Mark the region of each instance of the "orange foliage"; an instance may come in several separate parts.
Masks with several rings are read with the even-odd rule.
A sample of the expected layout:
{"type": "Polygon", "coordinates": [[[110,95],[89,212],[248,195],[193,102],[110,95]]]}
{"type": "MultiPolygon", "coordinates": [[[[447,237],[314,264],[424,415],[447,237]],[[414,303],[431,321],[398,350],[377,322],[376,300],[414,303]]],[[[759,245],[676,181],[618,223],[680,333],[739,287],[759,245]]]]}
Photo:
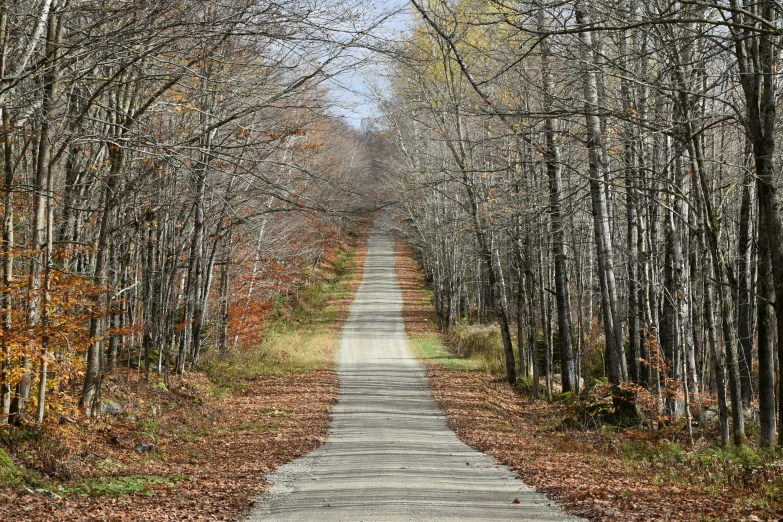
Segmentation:
{"type": "MultiPolygon", "coordinates": [[[[89,317],[102,312],[92,309],[93,299],[96,293],[102,293],[105,289],[95,286],[88,278],[53,270],[49,277],[48,305],[42,319],[30,325],[27,304],[33,296],[43,298],[43,291],[32,292],[29,288],[27,278],[14,281],[4,287],[4,292],[10,301],[10,309],[0,310],[5,319],[4,327],[0,329],[0,344],[6,352],[8,364],[2,379],[13,387],[23,380],[29,381],[34,388],[38,385],[39,375],[38,370],[44,357],[48,365],[47,395],[46,408],[52,414],[71,414],[77,403],[71,389],[80,382],[84,373],[84,357],[91,340],[89,336],[89,317]]],[[[33,409],[37,407],[37,395],[31,394],[28,408],[33,409]]]]}

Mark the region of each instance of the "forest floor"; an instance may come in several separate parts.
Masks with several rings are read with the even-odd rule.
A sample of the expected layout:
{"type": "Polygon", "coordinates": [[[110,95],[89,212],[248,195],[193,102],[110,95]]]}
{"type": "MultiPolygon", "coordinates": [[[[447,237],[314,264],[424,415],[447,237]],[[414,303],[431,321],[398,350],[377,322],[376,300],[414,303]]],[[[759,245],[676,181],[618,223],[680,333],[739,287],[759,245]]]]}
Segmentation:
{"type": "Polygon", "coordinates": [[[522,393],[487,371],[485,361],[456,357],[449,346],[449,339],[438,331],[431,293],[427,290],[419,263],[412,258],[412,251],[398,240],[397,251],[397,268],[404,299],[403,313],[411,347],[425,365],[432,393],[460,439],[469,445],[492,456],[515,472],[530,486],[560,503],[569,513],[598,521],[740,521],[783,520],[783,462],[780,449],[761,456],[759,451],[749,446],[725,449],[713,448],[704,437],[687,449],[682,441],[686,436],[681,427],[658,431],[625,430],[608,426],[587,430],[563,430],[563,420],[572,415],[576,405],[534,399],[527,393],[522,393]]]}
{"type": "Polygon", "coordinates": [[[258,495],[269,485],[260,478],[282,464],[310,452],[325,441],[338,384],[333,357],[339,345],[340,332],[361,279],[366,246],[366,229],[352,235],[342,248],[324,261],[324,282],[301,303],[305,310],[274,326],[259,349],[234,354],[231,358],[206,364],[206,373],[189,373],[182,379],[172,377],[167,389],[159,378],[146,379],[137,372],[120,371],[106,378],[104,397],[116,399],[126,411],[120,416],[103,415],[98,421],[76,420],[45,426],[43,430],[4,428],[0,435],[0,447],[13,457],[13,469],[0,464],[0,508],[0,521],[110,521],[237,520],[248,513],[258,495]]]}

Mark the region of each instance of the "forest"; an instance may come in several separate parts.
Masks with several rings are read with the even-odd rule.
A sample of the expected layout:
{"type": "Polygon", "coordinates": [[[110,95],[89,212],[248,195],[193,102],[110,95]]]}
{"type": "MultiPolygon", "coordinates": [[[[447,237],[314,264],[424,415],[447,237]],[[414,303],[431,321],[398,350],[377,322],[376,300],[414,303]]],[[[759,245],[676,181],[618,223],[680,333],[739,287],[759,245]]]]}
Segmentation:
{"type": "MultiPolygon", "coordinates": [[[[625,515],[594,509],[605,493],[594,481],[628,471],[588,469],[585,490],[568,482],[581,461],[551,464],[549,474],[533,469],[553,446],[601,439],[582,453],[597,461],[606,447],[676,447],[676,457],[649,466],[690,465],[704,481],[686,498],[723,499],[753,491],[754,508],[703,507],[717,518],[783,510],[781,451],[783,444],[783,184],[777,140],[783,5],[772,0],[412,0],[375,3],[363,0],[0,0],[0,432],[0,518],[34,510],[34,520],[85,519],[90,512],[114,519],[182,520],[198,505],[216,521],[242,517],[267,485],[259,477],[325,443],[338,394],[337,355],[339,334],[361,282],[369,227],[375,218],[396,233],[394,256],[404,295],[403,315],[412,351],[426,365],[432,393],[460,438],[544,487],[574,513],[600,520],[655,518],[615,490],[606,503],[624,503],[625,515]],[[714,456],[724,450],[748,459],[737,469],[714,456]],[[491,414],[459,401],[468,396],[494,409],[491,414]],[[372,99],[370,113],[351,105],[358,96],[372,99]]],[[[646,469],[655,484],[640,505],[676,505],[660,501],[659,476],[646,469]]]]}
{"type": "Polygon", "coordinates": [[[361,34],[351,8],[325,10],[316,3],[145,1],[127,2],[48,0],[30,2],[9,0],[0,6],[0,108],[3,124],[2,254],[1,419],[10,423],[44,422],[47,415],[68,415],[77,406],[97,416],[101,414],[101,376],[119,365],[169,377],[197,367],[206,349],[221,352],[254,340],[277,297],[296,292],[338,234],[344,220],[360,207],[365,139],[326,111],[324,81],[356,61],[346,54],[361,34]],[[350,21],[353,30],[340,30],[350,21]]]}
{"type": "Polygon", "coordinates": [[[715,436],[720,444],[743,444],[752,430],[754,443],[764,446],[783,440],[779,427],[783,325],[783,231],[781,219],[778,123],[781,6],[774,2],[593,1],[589,2],[411,1],[418,18],[412,37],[392,63],[391,93],[383,108],[401,152],[402,213],[409,240],[419,253],[432,288],[439,327],[446,330],[465,322],[496,322],[501,334],[507,383],[531,384],[534,394],[590,393],[591,381],[604,378],[612,386],[614,423],[657,427],[684,420],[690,434],[714,416],[719,420],[715,436]]]}

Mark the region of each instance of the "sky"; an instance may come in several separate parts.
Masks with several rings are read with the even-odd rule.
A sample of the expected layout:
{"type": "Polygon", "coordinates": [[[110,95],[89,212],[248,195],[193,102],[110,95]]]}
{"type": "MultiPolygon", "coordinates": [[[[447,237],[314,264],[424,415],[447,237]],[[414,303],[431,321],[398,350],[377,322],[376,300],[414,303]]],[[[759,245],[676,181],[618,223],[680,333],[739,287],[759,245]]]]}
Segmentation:
{"type": "MultiPolygon", "coordinates": [[[[332,104],[331,113],[343,118],[352,128],[361,128],[363,119],[374,121],[378,119],[380,111],[372,93],[388,84],[384,76],[383,57],[366,50],[362,52],[365,62],[358,66],[333,78],[329,83],[332,104]]],[[[363,16],[369,20],[384,16],[388,17],[374,32],[373,36],[382,41],[403,41],[413,22],[412,14],[408,0],[379,0],[371,3],[363,16]]]]}

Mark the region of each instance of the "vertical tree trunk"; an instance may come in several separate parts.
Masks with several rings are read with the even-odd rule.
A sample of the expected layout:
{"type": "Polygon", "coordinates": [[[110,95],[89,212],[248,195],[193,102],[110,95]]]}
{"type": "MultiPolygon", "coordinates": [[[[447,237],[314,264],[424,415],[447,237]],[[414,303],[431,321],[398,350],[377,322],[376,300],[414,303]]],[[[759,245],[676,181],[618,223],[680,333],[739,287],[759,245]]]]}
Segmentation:
{"type": "Polygon", "coordinates": [[[739,233],[737,245],[737,288],[736,292],[737,306],[737,328],[739,367],[742,400],[746,406],[750,406],[753,396],[752,382],[753,352],[752,303],[750,289],[751,285],[750,276],[752,206],[751,193],[751,186],[753,179],[747,175],[742,188],[742,194],[739,221],[739,233]]]}
{"type": "Polygon", "coordinates": [[[525,305],[525,294],[524,275],[522,267],[519,267],[517,281],[517,298],[516,302],[517,310],[517,321],[518,355],[520,364],[518,370],[518,376],[524,378],[529,377],[529,373],[528,356],[525,349],[525,317],[524,313],[525,305]]]}
{"type": "Polygon", "coordinates": [[[713,283],[714,277],[713,261],[707,250],[704,237],[704,226],[703,221],[702,198],[697,196],[695,200],[696,205],[697,237],[698,247],[704,258],[703,276],[704,280],[704,313],[707,324],[708,342],[713,369],[715,391],[718,399],[718,409],[720,425],[720,438],[722,446],[728,445],[730,437],[730,429],[726,390],[726,369],[724,345],[717,342],[717,329],[715,320],[713,283]]]}
{"type": "MultiPolygon", "coordinates": [[[[622,324],[619,318],[613,256],[609,227],[609,218],[604,187],[605,166],[603,162],[604,148],[599,118],[595,112],[599,111],[597,77],[593,63],[592,36],[590,30],[579,32],[582,58],[587,69],[583,72],[583,87],[585,103],[587,142],[589,161],[589,180],[598,266],[606,344],[607,375],[611,384],[618,385],[628,379],[623,344],[622,324]]],[[[590,19],[582,6],[577,4],[576,11],[577,24],[583,27],[589,27],[590,19]]]]}
{"type": "MultiPolygon", "coordinates": [[[[764,228],[758,231],[766,234],[766,247],[770,251],[775,301],[775,313],[777,325],[779,375],[783,375],[783,299],[783,263],[779,262],[783,257],[783,221],[775,179],[774,159],[776,146],[775,136],[776,128],[778,52],[779,36],[765,32],[756,32],[752,29],[758,20],[745,15],[739,7],[737,0],[731,0],[732,18],[742,29],[732,28],[740,80],[745,97],[746,129],[752,145],[755,163],[756,185],[759,213],[763,215],[764,228]]],[[[772,0],[763,0],[755,4],[744,6],[749,11],[772,23],[779,18],[779,7],[772,0]]],[[[780,378],[778,395],[779,409],[783,413],[783,379],[780,378]]],[[[783,428],[778,433],[778,442],[783,445],[783,428]]]]}
{"type": "MultiPolygon", "coordinates": [[[[771,261],[766,234],[760,233],[758,240],[758,289],[757,306],[759,382],[760,441],[762,446],[768,446],[775,441],[776,426],[775,381],[775,358],[773,338],[774,331],[772,306],[768,303],[772,300],[774,293],[774,287],[772,279],[771,261]]],[[[759,215],[759,231],[765,230],[764,215],[759,215]]]]}
{"type": "Polygon", "coordinates": [[[545,379],[546,399],[552,401],[552,366],[551,349],[552,337],[549,299],[545,289],[546,283],[543,253],[544,236],[543,227],[539,226],[541,233],[539,237],[538,260],[538,278],[539,306],[541,310],[541,328],[544,340],[545,358],[545,379]]]}
{"type": "MultiPolygon", "coordinates": [[[[123,275],[124,271],[117,266],[117,245],[112,242],[108,255],[109,263],[108,271],[113,280],[113,286],[120,284],[124,279],[123,275]]],[[[109,369],[115,368],[118,355],[119,337],[115,332],[107,331],[108,341],[107,360],[109,369]]],[[[109,307],[107,320],[109,329],[119,326],[120,320],[120,315],[114,312],[115,306],[114,299],[109,297],[109,307]]]]}
{"type": "MultiPolygon", "coordinates": [[[[230,282],[230,245],[224,254],[220,268],[219,314],[220,322],[217,347],[222,355],[227,352],[228,331],[230,314],[230,298],[229,294],[230,282]]],[[[230,235],[227,241],[228,245],[232,244],[230,235]]]]}
{"type": "MultiPolygon", "coordinates": [[[[202,299],[201,293],[203,282],[203,268],[202,264],[205,221],[204,204],[204,199],[206,187],[206,172],[199,171],[197,175],[197,181],[196,198],[194,208],[194,228],[191,246],[187,289],[192,313],[191,322],[191,341],[192,345],[190,349],[191,360],[195,360],[196,354],[200,351],[201,335],[202,299]]],[[[179,368],[184,371],[184,359],[179,368]]]]}
{"type": "MultiPolygon", "coordinates": [[[[640,383],[641,338],[639,316],[639,281],[638,258],[639,228],[636,198],[636,151],[640,144],[641,140],[632,123],[628,123],[624,125],[625,138],[623,142],[623,163],[625,179],[626,214],[627,226],[626,237],[628,254],[627,277],[627,296],[628,340],[631,363],[629,370],[629,377],[632,382],[640,383]]],[[[620,80],[620,90],[623,112],[628,115],[638,112],[633,109],[632,91],[630,82],[624,75],[620,80]]],[[[619,52],[622,69],[630,70],[628,57],[628,42],[630,37],[628,31],[623,31],[618,41],[619,52]]],[[[635,15],[636,6],[618,2],[615,8],[630,21],[635,15]]],[[[642,77],[646,77],[646,61],[642,59],[643,65],[642,77]]],[[[637,37],[631,41],[632,48],[637,37]]],[[[640,116],[642,122],[645,116],[640,116]]]]}
{"type": "Polygon", "coordinates": [[[510,332],[508,307],[506,293],[505,280],[499,254],[497,242],[493,236],[490,240],[492,249],[490,253],[491,259],[489,268],[491,294],[493,295],[500,324],[506,367],[506,376],[509,384],[514,384],[516,381],[516,364],[510,332]]]}
{"type": "Polygon", "coordinates": [[[157,316],[156,310],[157,298],[153,291],[153,278],[156,278],[155,271],[155,263],[156,257],[155,244],[154,215],[148,215],[146,221],[146,234],[145,247],[146,253],[145,257],[146,263],[143,289],[142,292],[142,301],[144,309],[143,320],[143,338],[142,342],[144,350],[144,369],[148,379],[149,377],[150,357],[151,351],[156,345],[157,338],[154,334],[156,330],[157,316]]]}
{"type": "MultiPolygon", "coordinates": [[[[538,356],[537,335],[534,310],[539,307],[535,307],[535,279],[533,275],[533,252],[531,246],[529,226],[525,238],[526,276],[527,284],[528,318],[528,343],[530,354],[530,364],[532,369],[533,387],[533,397],[538,400],[540,393],[540,376],[538,360],[538,356]]],[[[539,312],[543,314],[542,308],[539,312]]]]}
{"type": "MultiPolygon", "coordinates": [[[[11,131],[11,119],[8,107],[0,105],[3,130],[3,201],[2,242],[0,249],[3,276],[2,307],[5,311],[2,315],[2,325],[3,335],[0,344],[0,403],[0,422],[8,422],[12,395],[10,380],[11,362],[11,347],[7,341],[12,327],[11,302],[11,290],[10,286],[13,278],[14,220],[13,198],[14,180],[13,149],[11,131]]],[[[7,69],[8,51],[8,23],[7,0],[5,0],[0,15],[0,44],[2,51],[0,58],[0,75],[4,75],[7,69]]]]}
{"type": "MultiPolygon", "coordinates": [[[[48,346],[48,337],[45,324],[46,314],[44,310],[48,303],[47,289],[42,286],[43,271],[48,271],[50,250],[47,231],[49,222],[48,213],[52,173],[51,168],[50,120],[53,116],[53,111],[58,83],[57,61],[61,31],[58,14],[50,13],[47,23],[46,59],[49,63],[49,72],[45,77],[45,85],[41,107],[41,123],[35,181],[33,234],[32,239],[32,251],[28,291],[28,326],[34,339],[40,339],[39,385],[37,418],[39,422],[43,421],[45,405],[48,346]]],[[[29,395],[30,387],[29,377],[21,382],[16,412],[18,421],[22,419],[25,403],[29,395]]]]}
{"type": "MultiPolygon", "coordinates": [[[[550,216],[554,258],[555,297],[557,302],[558,342],[560,347],[562,392],[577,391],[577,373],[574,354],[569,270],[561,205],[562,183],[558,149],[555,139],[555,123],[552,115],[552,107],[549,48],[548,39],[541,41],[542,79],[542,87],[544,94],[544,111],[546,115],[544,122],[545,144],[544,155],[549,182],[550,216]]],[[[543,11],[539,16],[543,18],[543,11]]]]}
{"type": "MultiPolygon", "coordinates": [[[[87,410],[89,415],[97,417],[100,413],[100,397],[103,357],[103,323],[105,318],[101,311],[106,305],[102,306],[102,301],[110,297],[110,291],[103,295],[98,295],[93,301],[94,310],[89,322],[89,333],[91,341],[88,348],[86,369],[80,402],[80,407],[87,410]]],[[[96,247],[96,253],[93,280],[96,285],[103,286],[108,285],[108,255],[111,243],[111,228],[116,203],[115,199],[123,162],[122,148],[116,146],[112,149],[111,158],[111,170],[107,180],[103,198],[104,202],[99,223],[98,241],[96,247]]]]}
{"type": "Polygon", "coordinates": [[[692,170],[696,173],[697,181],[697,198],[701,197],[701,208],[705,224],[704,228],[709,254],[711,256],[712,266],[721,317],[721,324],[725,358],[731,404],[733,439],[735,444],[742,444],[745,438],[744,427],[744,416],[740,384],[739,365],[735,330],[733,322],[735,318],[732,308],[731,292],[730,288],[736,285],[732,277],[720,247],[719,238],[719,225],[710,198],[701,155],[700,134],[691,132],[690,150],[692,170]]]}

